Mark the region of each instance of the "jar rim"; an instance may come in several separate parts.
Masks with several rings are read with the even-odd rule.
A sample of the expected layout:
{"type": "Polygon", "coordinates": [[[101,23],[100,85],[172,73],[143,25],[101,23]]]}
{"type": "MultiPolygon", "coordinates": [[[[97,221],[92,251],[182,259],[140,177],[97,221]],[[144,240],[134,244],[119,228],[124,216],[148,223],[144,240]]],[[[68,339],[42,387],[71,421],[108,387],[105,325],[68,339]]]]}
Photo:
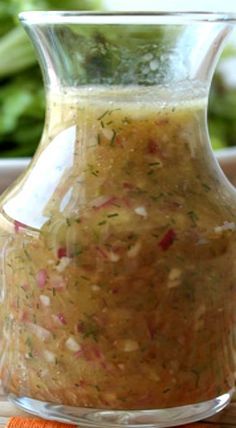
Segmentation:
{"type": "Polygon", "coordinates": [[[183,11],[140,12],[127,12],[81,11],[68,11],[31,11],[21,12],[18,17],[23,24],[54,24],[75,24],[122,25],[155,25],[159,24],[166,25],[182,25],[195,22],[220,23],[232,24],[236,22],[236,14],[232,12],[219,12],[183,11]]]}

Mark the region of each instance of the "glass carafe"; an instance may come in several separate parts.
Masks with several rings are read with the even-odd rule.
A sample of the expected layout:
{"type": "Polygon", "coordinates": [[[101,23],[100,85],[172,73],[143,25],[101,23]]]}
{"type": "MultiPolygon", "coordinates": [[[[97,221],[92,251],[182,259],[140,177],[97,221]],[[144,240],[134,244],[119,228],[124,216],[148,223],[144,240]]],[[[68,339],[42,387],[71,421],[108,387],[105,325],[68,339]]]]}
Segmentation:
{"type": "Polygon", "coordinates": [[[172,426],[210,416],[227,405],[234,389],[235,349],[233,333],[235,318],[236,199],[234,190],[221,172],[210,147],[207,128],[207,105],[210,82],[223,43],[232,26],[229,16],[210,14],[97,14],[66,12],[28,12],[21,15],[21,19],[35,46],[44,76],[47,101],[46,123],[41,142],[29,167],[16,183],[2,195],[0,209],[1,285],[1,376],[4,389],[14,403],[28,411],[47,418],[80,423],[85,426],[132,426],[159,427],[172,426]]]}

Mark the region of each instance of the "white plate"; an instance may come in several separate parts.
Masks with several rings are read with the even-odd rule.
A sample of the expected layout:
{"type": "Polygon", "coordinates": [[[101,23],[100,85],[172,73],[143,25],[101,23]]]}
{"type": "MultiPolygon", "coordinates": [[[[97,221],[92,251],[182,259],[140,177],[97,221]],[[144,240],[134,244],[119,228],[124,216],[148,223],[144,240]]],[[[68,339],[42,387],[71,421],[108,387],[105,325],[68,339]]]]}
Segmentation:
{"type": "Polygon", "coordinates": [[[16,179],[24,170],[27,166],[29,164],[30,160],[29,158],[22,158],[20,159],[0,159],[0,193],[16,179]]]}

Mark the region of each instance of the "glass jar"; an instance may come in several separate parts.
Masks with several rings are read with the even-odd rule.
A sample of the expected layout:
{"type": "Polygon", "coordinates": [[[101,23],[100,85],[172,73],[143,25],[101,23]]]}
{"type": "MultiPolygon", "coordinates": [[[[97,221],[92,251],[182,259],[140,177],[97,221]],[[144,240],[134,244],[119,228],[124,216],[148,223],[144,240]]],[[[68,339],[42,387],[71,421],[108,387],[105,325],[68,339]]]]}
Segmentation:
{"type": "Polygon", "coordinates": [[[79,423],[85,426],[132,426],[159,427],[172,426],[207,417],[222,409],[229,401],[234,388],[235,348],[233,333],[235,318],[236,199],[234,190],[222,173],[213,155],[208,138],[206,114],[210,81],[225,38],[232,28],[230,17],[216,14],[106,14],[63,12],[28,12],[21,15],[21,19],[36,48],[44,76],[47,100],[47,110],[45,128],[40,145],[28,169],[1,198],[0,214],[1,270],[1,321],[3,326],[1,368],[3,386],[12,401],[25,410],[48,418],[79,423]]]}

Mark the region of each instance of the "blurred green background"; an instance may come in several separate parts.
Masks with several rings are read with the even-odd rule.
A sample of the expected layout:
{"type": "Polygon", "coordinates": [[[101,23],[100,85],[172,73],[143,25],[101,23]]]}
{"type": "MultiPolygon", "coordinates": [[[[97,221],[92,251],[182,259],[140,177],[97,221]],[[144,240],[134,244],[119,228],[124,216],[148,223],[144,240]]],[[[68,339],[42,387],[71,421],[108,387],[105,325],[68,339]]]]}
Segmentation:
{"type": "MultiPolygon", "coordinates": [[[[21,157],[32,156],[37,146],[43,129],[45,108],[43,87],[41,73],[37,64],[33,48],[26,34],[18,22],[18,13],[23,10],[48,10],[63,9],[88,10],[99,9],[100,0],[69,0],[65,1],[53,0],[0,0],[0,157],[21,157]]],[[[209,106],[209,127],[212,144],[215,149],[227,147],[236,145],[236,83],[229,81],[229,75],[236,67],[233,62],[236,57],[236,43],[226,46],[213,80],[209,106]]]]}

